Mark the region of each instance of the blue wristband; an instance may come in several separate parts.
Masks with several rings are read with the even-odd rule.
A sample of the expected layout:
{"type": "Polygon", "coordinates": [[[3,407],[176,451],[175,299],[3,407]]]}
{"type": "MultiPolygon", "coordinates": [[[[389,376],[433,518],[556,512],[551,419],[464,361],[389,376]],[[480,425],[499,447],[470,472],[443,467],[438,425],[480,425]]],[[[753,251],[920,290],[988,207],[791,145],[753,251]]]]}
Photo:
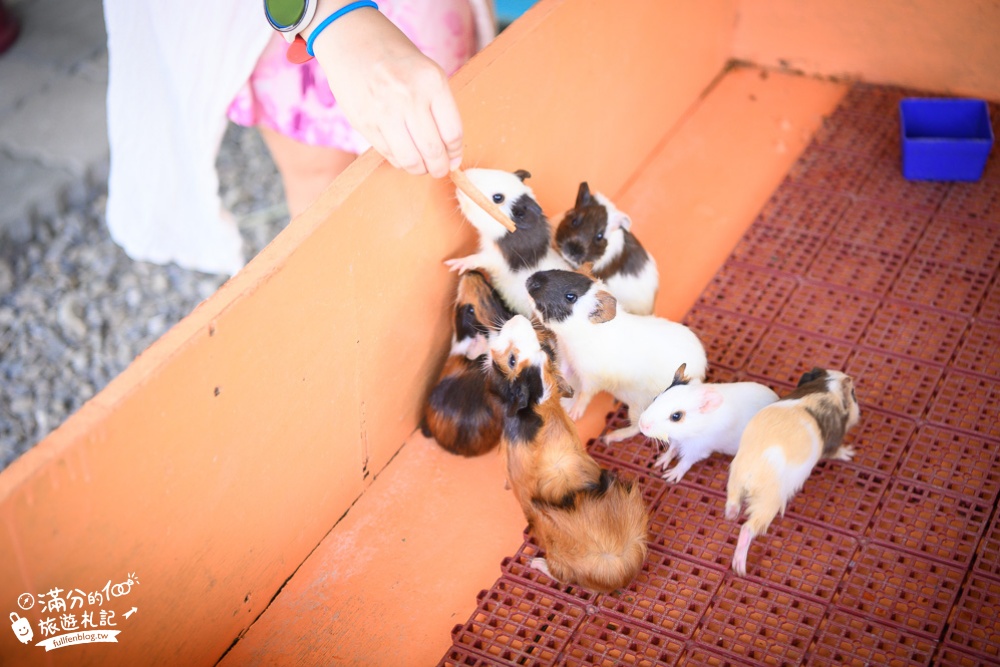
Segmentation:
{"type": "Polygon", "coordinates": [[[359,0],[346,5],[329,16],[318,25],[316,29],[312,31],[307,41],[306,50],[310,56],[315,57],[313,50],[314,41],[321,32],[332,23],[348,13],[361,8],[369,7],[378,10],[378,5],[373,0],[359,0]]]}

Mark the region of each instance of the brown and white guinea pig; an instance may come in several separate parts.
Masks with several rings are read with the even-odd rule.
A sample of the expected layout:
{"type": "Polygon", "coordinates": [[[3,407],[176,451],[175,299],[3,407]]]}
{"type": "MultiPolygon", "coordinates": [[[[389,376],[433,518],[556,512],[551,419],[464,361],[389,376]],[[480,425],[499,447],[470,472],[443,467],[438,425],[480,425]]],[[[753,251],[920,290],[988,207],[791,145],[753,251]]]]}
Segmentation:
{"type": "Polygon", "coordinates": [[[524,285],[526,278],[538,270],[554,268],[569,269],[569,265],[552,246],[552,232],[551,227],[526,180],[530,175],[526,170],[519,170],[512,173],[493,169],[469,169],[464,171],[469,179],[486,197],[490,198],[516,224],[516,232],[511,233],[459,190],[457,195],[461,211],[479,233],[479,251],[475,254],[445,261],[448,267],[461,273],[476,268],[484,269],[489,275],[495,287],[511,310],[529,317],[532,311],[532,304],[524,285]]]}
{"type": "Polygon", "coordinates": [[[743,432],[737,453],[732,462],[727,486],[726,519],[737,520],[745,501],[748,518],[741,528],[732,564],[733,570],[743,577],[746,573],[747,553],[753,537],[764,533],[778,512],[784,513],[788,501],[800,490],[816,464],[822,458],[850,460],[854,453],[852,448],[843,444],[844,434],[859,421],[860,415],[852,378],[839,371],[816,368],[802,376],[796,389],[778,401],[760,410],[749,422],[743,432]]]}
{"type": "Polygon", "coordinates": [[[670,471],[663,475],[667,482],[679,482],[692,465],[717,452],[731,456],[737,453],[741,435],[747,423],[760,409],[778,400],[777,394],[766,386],[753,382],[719,383],[692,383],[683,364],[675,374],[672,384],[664,390],[641,415],[638,422],[640,433],[668,444],[668,449],[656,460],[655,465],[666,469],[676,454],[679,463],[670,471]]]}
{"type": "Polygon", "coordinates": [[[489,345],[488,338],[491,331],[497,331],[512,316],[484,274],[478,271],[470,271],[460,277],[457,290],[451,347],[438,381],[425,403],[421,428],[425,437],[433,437],[442,448],[454,454],[466,456],[478,456],[498,446],[501,430],[501,416],[498,398],[489,390],[487,370],[484,366],[489,345]]]}
{"type": "Polygon", "coordinates": [[[504,411],[501,451],[505,461],[509,483],[545,556],[533,560],[531,565],[564,584],[574,584],[599,592],[610,592],[627,586],[640,571],[647,552],[648,513],[638,485],[602,468],[586,451],[575,426],[560,405],[561,380],[551,355],[541,345],[532,324],[522,316],[514,316],[490,342],[493,390],[501,397],[504,411]]]}
{"type": "Polygon", "coordinates": [[[636,315],[616,308],[615,299],[600,280],[573,271],[549,270],[535,273],[528,280],[527,287],[541,323],[556,334],[561,364],[575,395],[567,403],[570,416],[575,419],[582,416],[591,398],[600,391],[606,391],[628,405],[631,424],[604,437],[611,442],[639,434],[638,417],[670,383],[679,366],[686,363],[686,371],[692,382],[703,382],[707,368],[706,352],[698,337],[687,326],[664,318],[636,315]]]}
{"type": "Polygon", "coordinates": [[[581,182],[574,207],[566,212],[557,228],[555,239],[560,253],[574,269],[591,262],[593,274],[604,282],[618,301],[618,305],[628,312],[641,315],[652,315],[659,284],[659,277],[655,261],[631,232],[632,220],[599,192],[591,193],[587,182],[581,182]]]}

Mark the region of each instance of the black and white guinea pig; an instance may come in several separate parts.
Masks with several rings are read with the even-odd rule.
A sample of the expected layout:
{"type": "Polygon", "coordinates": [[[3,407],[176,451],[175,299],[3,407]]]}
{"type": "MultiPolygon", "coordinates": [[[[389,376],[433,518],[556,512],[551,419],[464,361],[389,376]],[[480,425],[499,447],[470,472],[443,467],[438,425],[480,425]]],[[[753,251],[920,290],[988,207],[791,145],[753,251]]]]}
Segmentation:
{"type": "Polygon", "coordinates": [[[516,224],[516,232],[511,233],[459,190],[457,196],[462,212],[479,234],[479,251],[475,254],[445,261],[448,267],[461,273],[474,269],[484,269],[489,275],[495,288],[512,311],[530,317],[532,310],[532,303],[525,287],[525,280],[535,271],[554,268],[569,269],[569,265],[552,246],[552,232],[551,227],[526,180],[530,175],[526,170],[518,170],[513,173],[494,169],[469,169],[464,172],[469,179],[484,195],[492,200],[516,224]]]}
{"type": "Polygon", "coordinates": [[[488,375],[484,365],[489,348],[489,334],[500,329],[512,315],[491,285],[484,273],[470,270],[459,278],[455,305],[451,348],[438,381],[425,403],[421,427],[423,434],[436,440],[442,448],[454,454],[465,456],[477,456],[492,450],[499,442],[502,423],[498,398],[489,390],[488,375]]]}
{"type": "Polygon", "coordinates": [[[592,262],[592,274],[603,280],[622,308],[630,313],[642,315],[652,314],[659,285],[658,270],[654,259],[642,246],[631,230],[632,220],[599,192],[591,193],[587,182],[581,182],[574,207],[565,213],[556,231],[556,243],[560,253],[575,269],[592,262]]]}

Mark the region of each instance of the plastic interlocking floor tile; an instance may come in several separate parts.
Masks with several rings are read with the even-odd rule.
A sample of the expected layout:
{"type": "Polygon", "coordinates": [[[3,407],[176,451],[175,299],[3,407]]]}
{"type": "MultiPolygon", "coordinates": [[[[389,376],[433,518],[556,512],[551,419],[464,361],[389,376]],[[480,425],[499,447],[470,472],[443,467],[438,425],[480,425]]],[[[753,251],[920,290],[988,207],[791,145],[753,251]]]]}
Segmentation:
{"type": "Polygon", "coordinates": [[[740,660],[759,665],[768,664],[795,664],[802,661],[826,612],[824,604],[746,579],[729,578],[717,594],[696,633],[695,640],[740,660]]]}
{"type": "Polygon", "coordinates": [[[819,335],[851,343],[857,343],[877,310],[879,303],[878,298],[868,294],[821,284],[803,283],[797,287],[791,298],[785,304],[779,316],[778,321],[806,330],[819,335]]]}
{"type": "Polygon", "coordinates": [[[828,612],[820,627],[810,653],[808,663],[812,665],[849,665],[853,667],[868,667],[872,665],[890,665],[909,666],[930,665],[937,643],[929,638],[906,632],[901,629],[873,621],[869,615],[861,616],[838,610],[828,612]]]}
{"type": "Polygon", "coordinates": [[[732,317],[730,313],[708,307],[704,307],[691,312],[683,322],[696,333],[706,346],[706,352],[711,360],[711,368],[721,366],[735,370],[741,369],[767,330],[767,323],[750,319],[739,320],[732,317]]]}
{"type": "Polygon", "coordinates": [[[917,432],[897,473],[897,477],[910,479],[925,485],[978,499],[991,504],[1000,492],[1000,469],[996,465],[997,456],[1000,451],[1000,443],[974,435],[925,424],[917,432]]]}
{"type": "Polygon", "coordinates": [[[820,189],[794,185],[788,181],[779,187],[764,206],[758,216],[757,223],[775,227],[784,227],[812,233],[825,237],[829,235],[838,221],[851,204],[853,199],[849,196],[820,189]]]}
{"type": "MultiPolygon", "coordinates": [[[[453,644],[442,665],[975,665],[1000,663],[1000,418],[1000,159],[994,155],[977,183],[909,182],[900,173],[898,102],[918,92],[858,83],[828,119],[684,320],[706,344],[712,382],[760,381],[784,395],[815,365],[843,370],[854,377],[863,420],[845,439],[856,450],[852,461],[821,461],[783,514],[751,542],[745,578],[729,569],[740,528],[723,516],[730,458],[717,453],[694,465],[679,483],[667,484],[655,462],[664,445],[641,436],[613,444],[599,437],[587,446],[600,465],[637,480],[650,511],[649,554],[640,574],[627,588],[605,595],[561,584],[529,566],[532,558],[545,554],[529,533],[520,549],[502,562],[500,579],[479,597],[476,611],[453,631],[453,644]]],[[[627,423],[624,405],[607,416],[606,433],[627,423]]],[[[1000,130],[1000,105],[992,104],[993,124],[1000,130]]]]}
{"type": "Polygon", "coordinates": [[[835,606],[877,622],[894,626],[910,632],[935,638],[941,635],[963,580],[965,570],[919,556],[903,553],[882,545],[870,543],[860,550],[842,581],[833,602],[835,606]]]}
{"type": "Polygon", "coordinates": [[[969,565],[993,509],[993,503],[983,502],[977,499],[950,493],[934,487],[915,483],[898,477],[890,483],[881,505],[872,520],[867,533],[869,538],[884,545],[930,557],[965,567],[969,565]]]}
{"type": "Polygon", "coordinates": [[[982,577],[973,575],[967,582],[951,617],[946,637],[948,642],[969,652],[983,657],[985,661],[995,664],[1000,661],[1000,625],[996,622],[1000,614],[1000,582],[990,577],[982,577]]]}
{"type": "Polygon", "coordinates": [[[994,378],[1000,376],[1000,324],[981,319],[977,319],[969,328],[951,365],[955,368],[972,372],[984,374],[994,378]]]}

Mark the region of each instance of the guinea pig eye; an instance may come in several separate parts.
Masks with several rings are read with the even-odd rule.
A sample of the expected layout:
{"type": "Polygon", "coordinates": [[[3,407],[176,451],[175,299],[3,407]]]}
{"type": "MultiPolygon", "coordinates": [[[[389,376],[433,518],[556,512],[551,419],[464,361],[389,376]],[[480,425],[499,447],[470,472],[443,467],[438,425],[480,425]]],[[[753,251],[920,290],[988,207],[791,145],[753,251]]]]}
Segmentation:
{"type": "Polygon", "coordinates": [[[565,299],[569,302],[574,304],[577,299],[577,295],[573,293],[565,293],[565,299]]]}
{"type": "Polygon", "coordinates": [[[603,230],[602,232],[598,232],[595,236],[595,241],[601,241],[604,239],[604,235],[603,230]]]}
{"type": "Polygon", "coordinates": [[[510,368],[514,368],[516,365],[517,360],[515,354],[511,353],[508,359],[508,363],[510,368]]]}
{"type": "Polygon", "coordinates": [[[671,422],[680,422],[684,416],[684,412],[678,411],[671,414],[669,418],[671,422]]]}
{"type": "Polygon", "coordinates": [[[492,195],[492,201],[496,204],[500,204],[504,202],[505,196],[501,193],[496,193],[492,195]]]}

